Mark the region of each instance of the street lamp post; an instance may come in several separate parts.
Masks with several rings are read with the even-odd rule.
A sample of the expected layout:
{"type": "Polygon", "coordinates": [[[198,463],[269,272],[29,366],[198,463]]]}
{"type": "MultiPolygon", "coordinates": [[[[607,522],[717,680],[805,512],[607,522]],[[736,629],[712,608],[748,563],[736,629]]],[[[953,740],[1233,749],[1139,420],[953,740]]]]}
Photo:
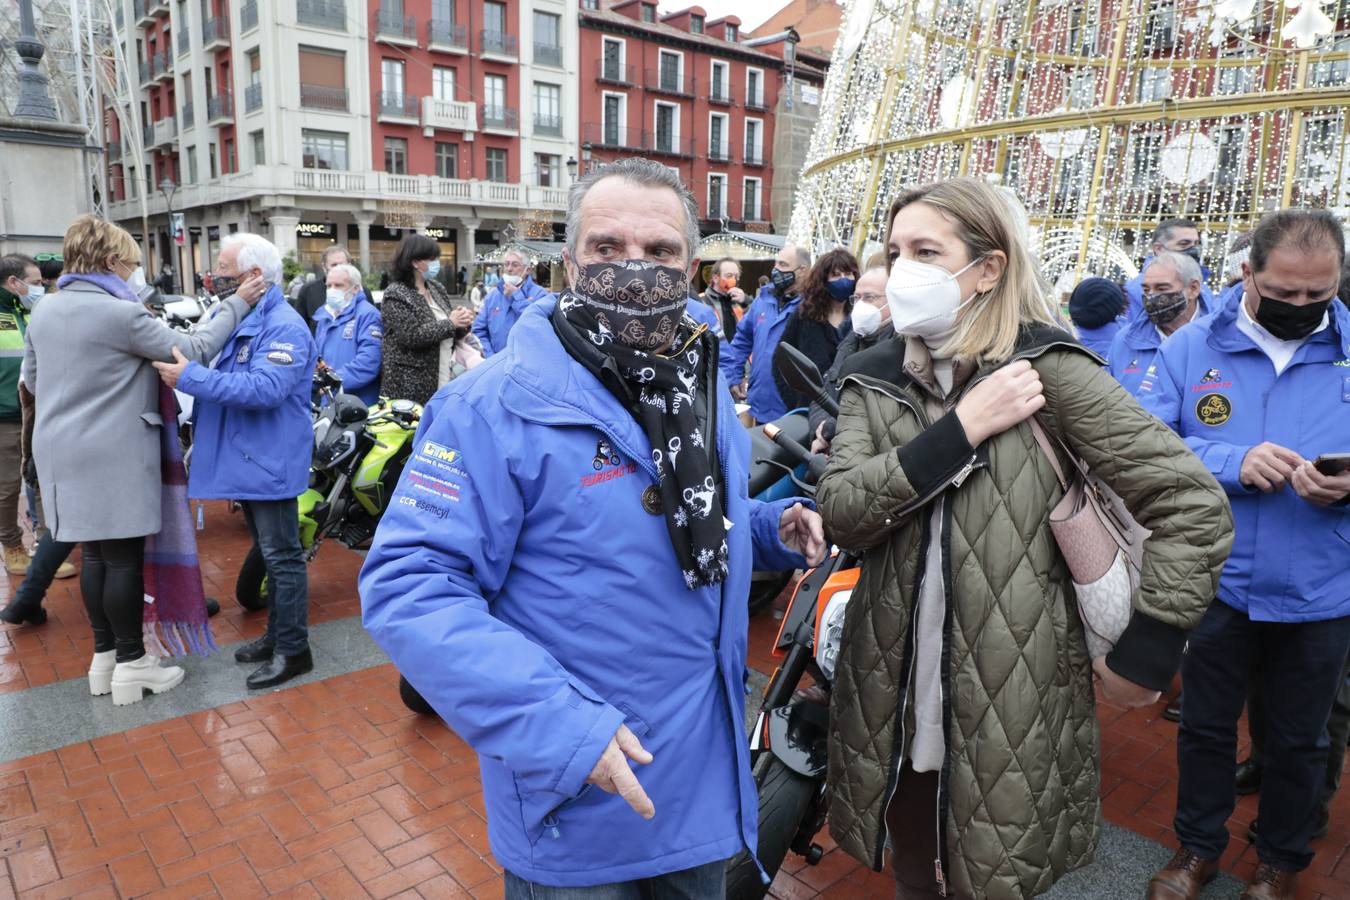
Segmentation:
{"type": "Polygon", "coordinates": [[[580,170],[583,176],[590,167],[592,158],[593,146],[591,142],[587,141],[582,144],[582,157],[580,170]]]}
{"type": "Polygon", "coordinates": [[[178,251],[174,231],[174,213],[172,205],[172,201],[178,185],[166,175],[159,184],[159,188],[166,200],[166,211],[168,223],[168,230],[171,248],[168,257],[172,282],[170,286],[171,291],[177,287],[177,271],[178,267],[176,258],[178,251]]]}
{"type": "Polygon", "coordinates": [[[573,156],[569,155],[565,165],[569,174],[569,182],[574,181],[577,175],[578,167],[578,162],[573,156]]]}

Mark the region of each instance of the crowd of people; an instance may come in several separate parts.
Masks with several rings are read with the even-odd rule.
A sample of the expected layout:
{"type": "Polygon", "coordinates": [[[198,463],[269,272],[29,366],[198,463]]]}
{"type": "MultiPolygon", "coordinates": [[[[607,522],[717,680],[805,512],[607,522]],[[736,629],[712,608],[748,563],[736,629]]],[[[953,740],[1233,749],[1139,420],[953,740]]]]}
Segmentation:
{"type": "Polygon", "coordinates": [[[190,332],[172,329],[148,307],[139,248],[123,229],[89,216],[70,226],[57,275],[22,255],[0,258],[0,537],[10,573],[28,575],[0,620],[42,625],[42,595],[78,543],[80,588],[95,639],[89,691],[128,704],[183,681],[171,650],[212,649],[187,498],[236,500],[268,569],[270,597],[266,634],[235,651],[252,690],[276,686],[312,669],[306,623],[307,583],[295,501],[307,485],[312,439],[311,376],[321,359],[363,403],[393,396],[425,405],[415,447],[361,572],[363,625],[430,705],[479,754],[493,853],[506,872],[507,897],[722,896],[725,860],[756,844],[757,796],[743,721],[750,572],[808,569],[837,547],[860,558],[830,698],[829,827],[841,848],[875,869],[890,863],[900,897],[1032,897],[1093,860],[1100,834],[1098,697],[1128,707],[1158,703],[1180,672],[1176,854],[1145,888],[1150,899],[1195,898],[1217,872],[1237,791],[1262,791],[1252,838],[1262,862],[1244,898],[1291,898],[1327,824],[1350,728],[1350,465],[1350,333],[1343,224],[1327,211],[1273,211],[1235,245],[1216,296],[1193,221],[1161,221],[1137,279],[1085,279],[1062,308],[1047,295],[1019,215],[1003,193],[974,178],[917,187],[892,200],[878,256],[784,245],[764,283],[747,292],[737,260],[713,261],[696,296],[698,215],[690,190],[665,165],[628,158],[588,172],[570,190],[562,292],[538,285],[523,254],[507,252],[500,277],[470,286],[466,269],[442,279],[437,242],[413,233],[400,243],[378,308],[343,246],[322,254],[322,277],[283,288],[278,248],[255,234],[230,235],[203,286],[222,302],[190,332]],[[1077,465],[1111,488],[1147,533],[1128,623],[1108,653],[1093,652],[1076,611],[1079,592],[1050,524],[1064,469],[1077,465]],[[749,440],[737,410],[764,424],[804,408],[815,451],[830,458],[814,499],[747,497],[749,440]],[[773,366],[781,343],[816,365],[839,414],[800,393],[773,366]],[[175,429],[180,395],[193,398],[192,465],[184,467],[175,429]],[[40,540],[29,562],[17,521],[24,486],[40,540]],[[1253,754],[1238,770],[1236,726],[1248,708],[1253,754]]]}

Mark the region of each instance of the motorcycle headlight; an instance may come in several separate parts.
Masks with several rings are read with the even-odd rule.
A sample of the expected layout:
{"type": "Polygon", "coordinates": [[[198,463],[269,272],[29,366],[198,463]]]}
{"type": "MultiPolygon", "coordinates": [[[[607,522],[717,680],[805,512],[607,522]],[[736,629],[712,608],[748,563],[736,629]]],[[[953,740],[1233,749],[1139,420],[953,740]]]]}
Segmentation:
{"type": "Polygon", "coordinates": [[[822,672],[829,681],[833,682],[835,669],[840,651],[846,606],[852,590],[838,591],[830,600],[821,618],[815,649],[815,659],[822,672]]]}

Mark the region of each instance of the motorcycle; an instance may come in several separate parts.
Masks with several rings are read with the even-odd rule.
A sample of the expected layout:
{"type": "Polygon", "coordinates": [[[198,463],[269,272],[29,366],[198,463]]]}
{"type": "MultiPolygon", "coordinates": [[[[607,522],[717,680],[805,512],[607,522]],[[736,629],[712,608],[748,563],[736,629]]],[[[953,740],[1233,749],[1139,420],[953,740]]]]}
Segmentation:
{"type": "MultiPolygon", "coordinates": [[[[818,864],[825,851],[814,839],[824,826],[828,803],[826,776],[830,699],[847,604],[860,573],[856,557],[836,550],[823,564],[808,572],[795,589],[773,646],[772,655],[780,661],[765,690],[750,741],[752,769],[759,795],[758,861],[772,882],[790,851],[799,854],[810,865],[818,864]],[[809,678],[809,687],[798,689],[809,678]]],[[[793,387],[816,400],[831,415],[838,416],[837,402],[826,392],[817,366],[795,349],[781,344],[775,354],[775,364],[793,387]]],[[[805,469],[809,484],[792,475],[798,490],[813,496],[815,482],[825,472],[826,458],[808,451],[809,437],[787,434],[773,422],[762,429],[766,438],[805,469]]],[[[744,851],[727,862],[726,900],[761,900],[769,890],[752,855],[744,851]]]]}
{"type": "MultiPolygon", "coordinates": [[[[307,562],[313,560],[325,538],[333,538],[352,550],[369,544],[412,450],[412,439],[420,421],[423,407],[409,400],[383,398],[369,407],[355,396],[341,392],[341,377],[320,361],[314,376],[314,444],[309,487],[298,499],[300,538],[307,562]]],[[[236,600],[247,610],[265,609],[269,600],[267,570],[260,550],[254,545],[245,559],[236,580],[236,600]]]]}

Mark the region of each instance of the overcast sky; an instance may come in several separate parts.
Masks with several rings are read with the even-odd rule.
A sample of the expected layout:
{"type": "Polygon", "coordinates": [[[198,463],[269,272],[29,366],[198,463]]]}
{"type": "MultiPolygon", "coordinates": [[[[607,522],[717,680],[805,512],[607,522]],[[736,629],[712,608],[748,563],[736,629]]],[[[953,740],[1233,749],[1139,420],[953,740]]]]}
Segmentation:
{"type": "Polygon", "coordinates": [[[785,4],[787,0],[662,0],[657,4],[660,12],[665,13],[679,10],[695,5],[703,7],[711,19],[730,14],[736,14],[742,21],[742,27],[748,31],[755,29],[785,4]]]}

